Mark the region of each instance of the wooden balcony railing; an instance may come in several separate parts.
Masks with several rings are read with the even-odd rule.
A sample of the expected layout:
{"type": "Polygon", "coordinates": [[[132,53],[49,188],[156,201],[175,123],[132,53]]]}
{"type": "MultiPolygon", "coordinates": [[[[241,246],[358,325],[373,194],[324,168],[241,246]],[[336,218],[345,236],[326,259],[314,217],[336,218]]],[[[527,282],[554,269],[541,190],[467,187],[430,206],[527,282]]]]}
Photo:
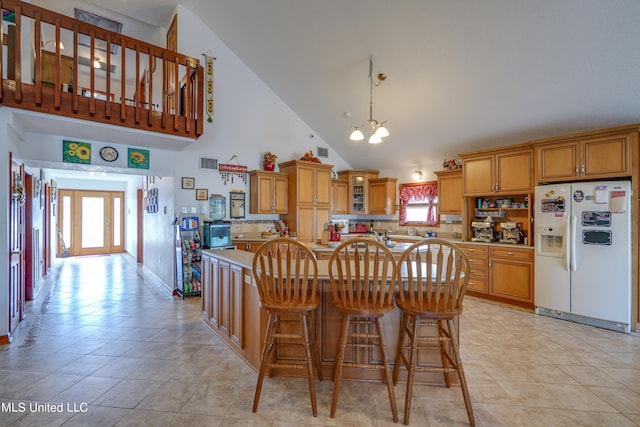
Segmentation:
{"type": "Polygon", "coordinates": [[[3,21],[0,36],[0,104],[11,107],[184,137],[198,138],[203,132],[204,110],[204,85],[203,68],[196,59],[129,37],[18,0],[0,0],[0,6],[3,10],[15,12],[14,22],[3,21]],[[95,60],[99,62],[100,68],[94,66],[95,60]]]}

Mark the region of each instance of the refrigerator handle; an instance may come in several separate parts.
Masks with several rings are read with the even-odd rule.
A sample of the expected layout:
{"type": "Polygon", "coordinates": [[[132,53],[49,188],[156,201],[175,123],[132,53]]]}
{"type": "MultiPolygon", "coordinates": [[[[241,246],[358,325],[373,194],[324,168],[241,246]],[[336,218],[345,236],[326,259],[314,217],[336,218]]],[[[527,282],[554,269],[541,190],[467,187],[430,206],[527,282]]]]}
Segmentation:
{"type": "Polygon", "coordinates": [[[565,255],[566,271],[570,271],[571,267],[571,245],[567,238],[571,235],[570,230],[571,223],[571,217],[568,215],[565,221],[564,237],[565,255]]]}
{"type": "Polygon", "coordinates": [[[571,254],[571,270],[575,272],[577,269],[576,243],[577,235],[576,237],[577,222],[577,218],[574,214],[571,218],[571,230],[570,234],[571,254]]]}

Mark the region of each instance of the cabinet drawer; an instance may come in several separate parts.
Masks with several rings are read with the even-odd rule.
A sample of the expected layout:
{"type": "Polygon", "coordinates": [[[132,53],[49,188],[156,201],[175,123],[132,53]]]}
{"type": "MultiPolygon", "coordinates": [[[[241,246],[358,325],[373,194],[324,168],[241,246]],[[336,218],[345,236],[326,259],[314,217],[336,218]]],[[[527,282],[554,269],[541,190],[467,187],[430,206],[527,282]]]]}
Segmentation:
{"type": "Polygon", "coordinates": [[[473,279],[477,279],[486,280],[487,276],[487,272],[488,270],[486,266],[487,265],[475,266],[472,265],[470,271],[470,278],[473,279]]]}
{"type": "Polygon", "coordinates": [[[475,279],[472,277],[470,277],[467,287],[467,289],[471,291],[482,292],[486,293],[488,290],[487,280],[479,280],[475,279]]]}
{"type": "Polygon", "coordinates": [[[480,258],[486,258],[488,251],[488,247],[485,245],[469,245],[457,244],[467,255],[470,259],[473,258],[479,259],[480,258]]]}
{"type": "Polygon", "coordinates": [[[525,250],[505,248],[491,248],[491,257],[497,257],[504,258],[521,260],[526,261],[531,261],[533,258],[533,250],[525,250]]]}

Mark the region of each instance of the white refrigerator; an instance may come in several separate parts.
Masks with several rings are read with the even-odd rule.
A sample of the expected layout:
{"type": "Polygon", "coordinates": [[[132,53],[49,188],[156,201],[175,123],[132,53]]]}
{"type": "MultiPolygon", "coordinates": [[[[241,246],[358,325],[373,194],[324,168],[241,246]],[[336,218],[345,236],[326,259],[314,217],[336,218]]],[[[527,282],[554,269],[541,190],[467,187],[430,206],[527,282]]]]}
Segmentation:
{"type": "Polygon", "coordinates": [[[631,186],[629,181],[608,181],[604,182],[583,182],[538,186],[535,190],[534,208],[535,220],[535,278],[534,301],[536,313],[628,333],[631,325],[631,186]]]}

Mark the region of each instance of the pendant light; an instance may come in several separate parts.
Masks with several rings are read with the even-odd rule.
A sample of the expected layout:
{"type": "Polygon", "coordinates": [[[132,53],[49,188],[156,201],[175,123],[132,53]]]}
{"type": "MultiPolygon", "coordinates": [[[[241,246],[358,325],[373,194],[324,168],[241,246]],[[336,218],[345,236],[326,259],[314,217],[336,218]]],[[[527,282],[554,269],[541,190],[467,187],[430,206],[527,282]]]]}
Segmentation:
{"type": "Polygon", "coordinates": [[[369,119],[360,126],[355,126],[349,138],[354,141],[359,141],[364,139],[364,135],[361,130],[365,123],[369,123],[371,130],[371,135],[368,142],[372,144],[376,144],[381,143],[383,138],[389,135],[389,132],[385,126],[385,122],[380,122],[374,119],[373,118],[373,85],[378,86],[386,79],[386,75],[382,73],[377,74],[377,83],[374,83],[373,76],[373,60],[370,55],[369,62],[369,72],[368,76],[370,81],[370,98],[369,119]]]}

